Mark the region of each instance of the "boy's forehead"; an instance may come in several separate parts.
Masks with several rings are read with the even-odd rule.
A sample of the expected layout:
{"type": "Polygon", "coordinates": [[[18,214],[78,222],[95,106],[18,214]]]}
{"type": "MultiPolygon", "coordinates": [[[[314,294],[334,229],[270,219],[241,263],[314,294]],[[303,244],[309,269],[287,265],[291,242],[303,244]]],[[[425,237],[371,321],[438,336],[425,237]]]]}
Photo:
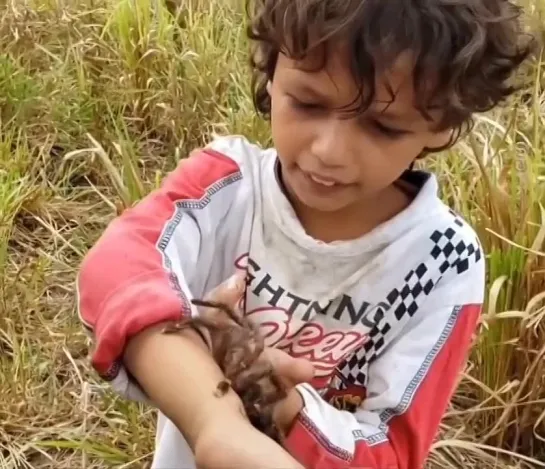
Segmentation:
{"type": "MultiPolygon", "coordinates": [[[[281,54],[279,58],[278,70],[283,71],[289,76],[292,86],[304,93],[313,95],[329,102],[333,105],[338,105],[343,102],[352,103],[359,90],[359,86],[352,74],[347,57],[341,49],[323,56],[316,54],[301,60],[295,60],[281,54]]],[[[413,71],[412,59],[409,53],[401,54],[386,70],[377,73],[375,81],[374,97],[372,107],[393,120],[422,120],[423,116],[416,106],[417,97],[415,93],[412,75],[413,71]]],[[[432,116],[437,113],[429,112],[432,116]]]]}

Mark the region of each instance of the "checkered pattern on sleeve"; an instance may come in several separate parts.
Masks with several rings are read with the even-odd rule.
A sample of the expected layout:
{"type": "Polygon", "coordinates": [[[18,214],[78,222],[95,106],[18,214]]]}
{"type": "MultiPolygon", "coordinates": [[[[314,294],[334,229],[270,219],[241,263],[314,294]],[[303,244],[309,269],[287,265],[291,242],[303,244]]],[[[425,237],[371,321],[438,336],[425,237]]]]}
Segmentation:
{"type": "Polygon", "coordinates": [[[339,366],[339,370],[343,376],[345,382],[358,385],[365,386],[367,377],[365,373],[367,366],[377,358],[388,341],[388,336],[395,322],[405,321],[416,313],[421,304],[439,282],[445,273],[452,268],[458,275],[468,270],[471,263],[478,263],[482,258],[482,252],[478,240],[470,241],[462,236],[459,229],[464,223],[452,212],[453,218],[453,224],[445,229],[433,231],[429,238],[430,248],[428,259],[409,271],[405,277],[402,284],[392,289],[388,294],[385,302],[392,306],[384,315],[380,315],[381,319],[370,332],[370,340],[339,366]]]}

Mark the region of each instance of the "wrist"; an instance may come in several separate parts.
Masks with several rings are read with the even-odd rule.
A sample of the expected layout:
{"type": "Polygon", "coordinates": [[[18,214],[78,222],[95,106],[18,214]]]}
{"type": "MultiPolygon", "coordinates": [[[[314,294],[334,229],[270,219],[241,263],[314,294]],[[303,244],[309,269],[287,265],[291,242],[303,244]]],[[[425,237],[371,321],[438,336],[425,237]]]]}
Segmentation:
{"type": "Polygon", "coordinates": [[[301,411],[304,407],[304,401],[300,392],[294,387],[289,392],[287,397],[281,402],[277,406],[274,413],[274,417],[276,424],[283,435],[287,436],[290,432],[292,427],[301,411]]]}
{"type": "Polygon", "coordinates": [[[230,425],[239,422],[244,424],[248,424],[240,398],[233,392],[231,391],[220,398],[213,396],[207,397],[200,402],[196,402],[193,408],[193,412],[189,418],[183,407],[174,408],[171,419],[174,424],[183,434],[191,448],[196,452],[198,448],[202,448],[207,447],[207,442],[211,441],[211,437],[217,430],[218,425],[222,422],[226,422],[230,425]]]}
{"type": "Polygon", "coordinates": [[[247,419],[240,416],[233,419],[223,415],[221,416],[215,415],[213,422],[204,429],[195,444],[194,451],[196,466],[200,469],[254,469],[258,467],[262,469],[305,469],[287,451],[274,441],[253,428],[247,419]]]}

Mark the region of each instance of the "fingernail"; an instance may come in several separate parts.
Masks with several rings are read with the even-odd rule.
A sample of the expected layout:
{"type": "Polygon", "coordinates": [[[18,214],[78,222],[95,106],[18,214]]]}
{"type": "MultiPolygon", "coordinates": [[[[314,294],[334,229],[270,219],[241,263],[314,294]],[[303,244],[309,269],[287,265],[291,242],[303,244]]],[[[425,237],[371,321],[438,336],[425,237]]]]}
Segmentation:
{"type": "Polygon", "coordinates": [[[229,289],[240,290],[242,289],[242,279],[239,275],[235,274],[229,280],[227,285],[229,289]]]}

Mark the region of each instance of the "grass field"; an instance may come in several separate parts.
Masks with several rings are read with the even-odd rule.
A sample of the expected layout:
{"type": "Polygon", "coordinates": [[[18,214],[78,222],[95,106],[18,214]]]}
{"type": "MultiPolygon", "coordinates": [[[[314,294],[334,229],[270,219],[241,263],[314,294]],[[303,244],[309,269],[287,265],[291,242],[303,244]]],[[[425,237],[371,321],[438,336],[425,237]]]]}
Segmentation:
{"type": "MultiPolygon", "coordinates": [[[[230,1],[187,1],[185,10],[175,19],[154,0],[25,0],[3,0],[0,16],[0,468],[145,467],[153,447],[154,415],[151,410],[116,398],[92,373],[87,362],[88,342],[75,314],[74,279],[81,258],[120,208],[129,205],[157,185],[159,179],[193,148],[207,140],[211,132],[243,133],[267,144],[268,126],[255,117],[249,94],[245,49],[244,16],[230,1]]],[[[478,231],[488,254],[488,291],[482,330],[429,460],[431,468],[545,468],[545,177],[545,70],[538,56],[525,73],[530,86],[503,109],[477,119],[474,132],[450,152],[424,163],[437,171],[443,184],[443,197],[470,220],[478,231]]],[[[545,20],[545,1],[536,0],[529,4],[535,25],[545,20]]]]}

